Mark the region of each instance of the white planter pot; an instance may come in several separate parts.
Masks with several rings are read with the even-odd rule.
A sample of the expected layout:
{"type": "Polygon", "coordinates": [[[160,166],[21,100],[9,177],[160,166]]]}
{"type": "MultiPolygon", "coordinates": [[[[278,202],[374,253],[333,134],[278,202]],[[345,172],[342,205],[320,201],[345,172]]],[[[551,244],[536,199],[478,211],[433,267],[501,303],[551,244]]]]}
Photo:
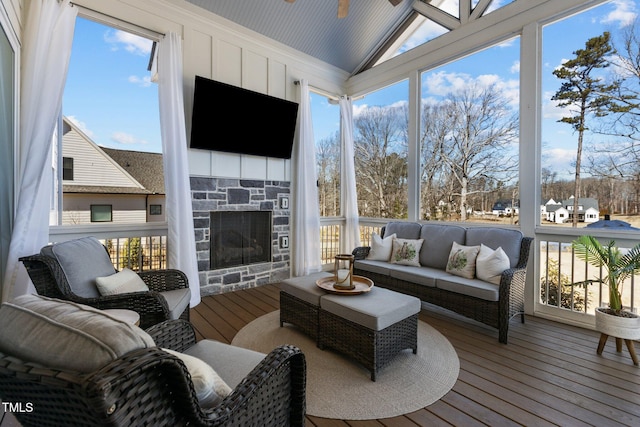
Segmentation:
{"type": "Polygon", "coordinates": [[[596,317],[596,330],[602,333],[613,337],[631,340],[635,340],[640,339],[640,316],[632,313],[629,313],[631,317],[624,317],[612,315],[602,311],[601,307],[596,309],[595,313],[596,317]]]}

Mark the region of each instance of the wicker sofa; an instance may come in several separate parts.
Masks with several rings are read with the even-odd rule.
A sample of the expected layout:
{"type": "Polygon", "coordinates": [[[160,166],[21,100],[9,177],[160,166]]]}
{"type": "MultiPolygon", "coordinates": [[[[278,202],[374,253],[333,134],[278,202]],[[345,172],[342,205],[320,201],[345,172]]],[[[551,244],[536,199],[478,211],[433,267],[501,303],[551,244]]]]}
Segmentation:
{"type": "MultiPolygon", "coordinates": [[[[382,230],[381,236],[375,238],[373,247],[360,247],[353,250],[355,257],[354,274],[371,278],[376,285],[418,297],[423,301],[434,304],[498,329],[499,342],[507,344],[509,320],[519,313],[524,323],[524,292],[526,269],[532,238],[525,237],[517,230],[492,227],[465,227],[454,225],[407,222],[389,222],[382,230]],[[477,267],[486,272],[484,261],[488,259],[496,259],[495,254],[500,253],[505,269],[493,276],[492,282],[479,279],[474,270],[466,277],[462,277],[450,268],[454,262],[454,246],[459,250],[487,251],[492,258],[484,257],[477,267]],[[418,244],[419,250],[412,262],[398,263],[390,255],[387,260],[384,248],[391,244],[395,245],[394,250],[398,250],[398,244],[418,244]]],[[[479,251],[473,258],[481,256],[479,251]]]]}
{"type": "Polygon", "coordinates": [[[21,406],[14,414],[22,426],[261,426],[302,426],[305,421],[305,401],[306,367],[304,355],[297,347],[285,345],[276,348],[267,355],[211,340],[196,341],[195,331],[190,323],[181,319],[162,322],[144,331],[136,326],[88,306],[28,294],[0,307],[0,320],[4,322],[0,335],[0,400],[21,406]],[[206,369],[202,370],[203,362],[215,370],[215,393],[210,393],[206,369]],[[219,381],[224,381],[225,393],[218,393],[219,381]]]}

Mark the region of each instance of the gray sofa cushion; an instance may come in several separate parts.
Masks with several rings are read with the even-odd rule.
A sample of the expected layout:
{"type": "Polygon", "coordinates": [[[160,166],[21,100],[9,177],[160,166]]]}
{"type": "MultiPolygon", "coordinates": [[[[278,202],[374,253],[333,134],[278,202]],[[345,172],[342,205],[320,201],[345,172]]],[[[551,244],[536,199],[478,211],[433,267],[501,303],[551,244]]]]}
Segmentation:
{"type": "Polygon", "coordinates": [[[489,301],[499,301],[499,287],[493,284],[477,279],[470,279],[453,275],[449,275],[445,277],[441,277],[436,280],[436,287],[448,291],[470,296],[489,301]]]}
{"type": "Polygon", "coordinates": [[[48,256],[56,259],[64,272],[70,287],[74,294],[86,298],[94,298],[100,296],[95,280],[97,277],[110,276],[117,273],[104,247],[98,240],[93,237],[86,237],[43,247],[41,250],[41,255],[48,256]]]}
{"type": "Polygon", "coordinates": [[[389,275],[390,267],[394,265],[389,262],[385,261],[380,261],[370,260],[364,259],[366,260],[357,260],[354,264],[354,268],[379,274],[389,275]]]}
{"type": "Polygon", "coordinates": [[[491,227],[469,227],[466,232],[466,245],[470,246],[483,244],[493,249],[502,248],[509,258],[511,268],[516,267],[519,257],[521,244],[523,236],[519,230],[503,229],[491,227]]]}
{"type": "Polygon", "coordinates": [[[441,270],[428,267],[401,266],[396,266],[398,267],[390,269],[390,276],[394,278],[429,287],[435,287],[437,278],[449,276],[449,274],[441,270]]]}
{"type": "Polygon", "coordinates": [[[420,255],[420,265],[445,270],[447,265],[448,259],[453,242],[465,245],[465,236],[466,232],[465,228],[454,225],[430,224],[425,224],[421,226],[420,238],[424,240],[420,255]]]}
{"type": "Polygon", "coordinates": [[[266,355],[258,352],[230,345],[213,340],[201,340],[191,347],[184,351],[184,354],[199,358],[208,364],[217,372],[227,385],[233,389],[250,373],[253,368],[259,364],[266,355]]]}
{"type": "Polygon", "coordinates": [[[406,222],[401,222],[390,222],[385,226],[384,237],[395,233],[397,238],[406,239],[419,239],[421,227],[420,223],[406,222]]]}

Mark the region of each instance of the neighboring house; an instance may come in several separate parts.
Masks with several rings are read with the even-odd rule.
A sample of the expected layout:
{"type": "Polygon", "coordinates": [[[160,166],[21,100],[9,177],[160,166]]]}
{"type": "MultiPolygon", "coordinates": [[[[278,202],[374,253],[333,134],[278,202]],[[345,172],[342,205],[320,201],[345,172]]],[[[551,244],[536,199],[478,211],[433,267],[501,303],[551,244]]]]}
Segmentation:
{"type": "MultiPolygon", "coordinates": [[[[560,224],[572,221],[574,208],[574,196],[561,202],[557,202],[553,199],[549,199],[541,208],[541,217],[550,222],[554,222],[560,224]]],[[[599,220],[599,209],[598,200],[591,198],[578,198],[578,222],[592,223],[599,220]]]]}
{"type": "Polygon", "coordinates": [[[162,154],[111,149],[100,147],[68,119],[63,117],[62,181],[63,185],[63,202],[62,224],[81,224],[105,222],[122,223],[165,222],[165,200],[162,154]]]}
{"type": "Polygon", "coordinates": [[[492,214],[497,216],[504,215],[519,215],[519,203],[517,200],[515,203],[515,207],[511,200],[499,200],[494,203],[492,210],[492,214]]]}

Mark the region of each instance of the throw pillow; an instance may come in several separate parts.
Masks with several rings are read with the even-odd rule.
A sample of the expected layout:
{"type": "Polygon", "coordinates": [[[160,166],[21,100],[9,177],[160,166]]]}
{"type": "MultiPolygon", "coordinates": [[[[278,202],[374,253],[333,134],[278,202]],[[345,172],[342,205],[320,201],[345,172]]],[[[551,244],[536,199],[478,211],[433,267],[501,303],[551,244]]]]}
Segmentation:
{"type": "Polygon", "coordinates": [[[447,272],[452,274],[471,279],[474,278],[476,267],[476,259],[481,246],[467,246],[461,245],[456,242],[453,242],[446,268],[447,272]]]}
{"type": "Polygon", "coordinates": [[[419,255],[424,239],[405,239],[395,238],[393,241],[393,247],[390,262],[396,264],[415,266],[420,266],[419,261],[419,255]]]}
{"type": "Polygon", "coordinates": [[[393,239],[396,238],[396,233],[383,238],[376,233],[372,233],[372,237],[370,250],[367,258],[368,260],[389,261],[390,259],[393,247],[393,239]]]}
{"type": "Polygon", "coordinates": [[[127,268],[125,268],[117,273],[108,276],[96,278],[96,285],[101,295],[105,296],[110,295],[125,293],[145,291],[149,291],[148,287],[138,274],[127,268]]]}
{"type": "Polygon", "coordinates": [[[163,351],[167,352],[180,359],[185,365],[191,376],[200,406],[204,408],[211,408],[218,404],[221,400],[232,392],[232,390],[210,365],[199,358],[168,349],[162,348],[163,351]]]}
{"type": "Polygon", "coordinates": [[[36,295],[23,295],[1,305],[0,310],[0,351],[27,361],[34,362],[52,368],[87,373],[92,372],[103,367],[114,360],[136,349],[155,347],[153,339],[144,331],[135,325],[117,319],[95,308],[73,302],[54,299],[36,295]]]}
{"type": "Polygon", "coordinates": [[[510,262],[509,258],[502,248],[498,247],[495,251],[482,243],[476,261],[476,274],[479,279],[499,285],[500,283],[502,272],[510,268],[510,262]]]}

